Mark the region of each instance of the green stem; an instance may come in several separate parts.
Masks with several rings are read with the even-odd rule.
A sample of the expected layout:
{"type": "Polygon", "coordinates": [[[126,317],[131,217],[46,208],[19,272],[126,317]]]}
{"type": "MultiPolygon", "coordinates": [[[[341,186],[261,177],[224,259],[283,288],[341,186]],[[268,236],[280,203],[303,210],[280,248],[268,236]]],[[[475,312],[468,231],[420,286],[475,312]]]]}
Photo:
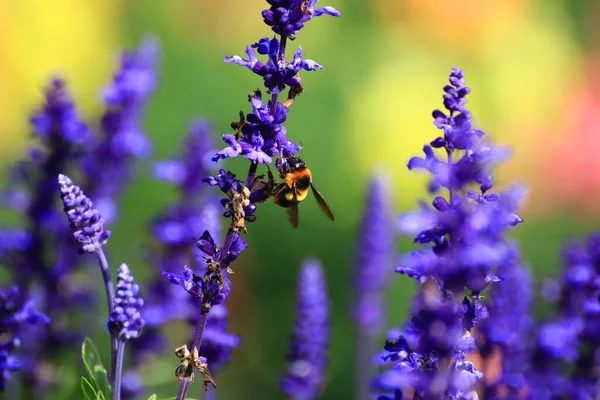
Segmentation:
{"type": "Polygon", "coordinates": [[[112,400],[120,400],[121,384],[123,366],[123,362],[125,345],[126,341],[123,339],[118,340],[116,355],[116,363],[114,379],[113,387],[113,391],[112,400]]]}
{"type": "MultiPolygon", "coordinates": [[[[106,257],[101,247],[95,251],[98,257],[101,270],[104,282],[106,294],[108,311],[108,316],[113,311],[114,307],[114,287],[111,276],[109,265],[106,257]]],[[[117,347],[117,339],[114,335],[111,338],[111,379],[115,378],[116,357],[117,347]]]]}

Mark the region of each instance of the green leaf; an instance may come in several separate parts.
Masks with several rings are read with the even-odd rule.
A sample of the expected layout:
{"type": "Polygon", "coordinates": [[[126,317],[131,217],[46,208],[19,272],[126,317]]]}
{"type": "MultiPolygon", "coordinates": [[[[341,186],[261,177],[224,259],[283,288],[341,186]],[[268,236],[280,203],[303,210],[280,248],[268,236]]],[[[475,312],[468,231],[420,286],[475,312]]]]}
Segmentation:
{"type": "Polygon", "coordinates": [[[90,338],[86,338],[83,343],[82,348],[82,358],[85,366],[94,384],[98,398],[111,399],[111,387],[108,381],[106,368],[102,364],[100,356],[97,349],[90,338]]]}
{"type": "Polygon", "coordinates": [[[97,394],[95,390],[91,384],[85,377],[81,377],[80,382],[80,384],[85,400],[96,400],[97,398],[97,394]]]}
{"type": "Polygon", "coordinates": [[[157,396],[158,395],[154,394],[152,395],[147,399],[150,400],[156,400],[157,398],[157,396]]]}

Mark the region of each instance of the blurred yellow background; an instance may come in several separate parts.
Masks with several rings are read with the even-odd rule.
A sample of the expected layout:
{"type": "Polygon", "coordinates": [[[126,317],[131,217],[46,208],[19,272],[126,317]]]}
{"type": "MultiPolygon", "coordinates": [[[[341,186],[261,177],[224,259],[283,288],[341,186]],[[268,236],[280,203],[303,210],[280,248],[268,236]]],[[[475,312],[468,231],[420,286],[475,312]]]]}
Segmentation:
{"type": "MultiPolygon", "coordinates": [[[[304,93],[291,108],[287,124],[289,137],[304,146],[304,158],[314,174],[314,180],[337,216],[332,225],[310,200],[303,206],[299,230],[290,230],[282,210],[269,205],[261,208],[248,236],[250,246],[233,276],[231,330],[242,337],[242,345],[220,378],[221,399],[236,398],[251,391],[253,398],[280,398],[276,383],[284,371],[287,337],[293,316],[294,281],[300,261],[309,255],[323,259],[333,302],[333,335],[329,382],[323,398],[348,398],[352,390],[352,326],[348,311],[352,301],[351,281],[356,232],[367,180],[373,170],[386,170],[393,174],[396,212],[411,210],[419,199],[427,199],[425,176],[408,172],[406,162],[439,133],[432,125],[431,110],[442,107],[441,95],[451,66],[463,68],[472,94],[467,97],[477,125],[497,144],[509,145],[515,157],[498,170],[499,188],[515,181],[527,183],[530,197],[521,214],[526,223],[516,231],[525,257],[540,278],[557,273],[559,244],[563,239],[596,227],[600,218],[600,122],[600,59],[593,36],[600,9],[593,0],[456,0],[321,0],[322,5],[331,5],[342,11],[341,19],[324,17],[311,21],[290,47],[302,46],[306,57],[325,65],[325,71],[303,73],[304,93]]],[[[221,62],[225,55],[243,54],[245,46],[271,34],[259,14],[267,6],[263,0],[92,1],[58,0],[0,1],[0,161],[2,168],[20,156],[29,141],[28,117],[42,100],[42,90],[51,75],[65,77],[80,109],[93,126],[100,110],[100,89],[110,80],[121,47],[134,47],[145,34],[155,35],[162,45],[161,82],[144,122],[156,146],[154,159],[166,158],[177,150],[190,117],[206,117],[214,124],[216,143],[240,110],[247,109],[246,94],[262,83],[256,75],[221,62]]],[[[109,246],[113,258],[127,260],[135,273],[154,266],[144,266],[140,253],[132,254],[130,248],[141,248],[148,239],[147,222],[174,194],[152,180],[145,165],[139,167],[139,178],[123,199],[124,218],[114,230],[109,246]]],[[[396,277],[391,295],[390,325],[401,323],[413,285],[406,279],[396,277]]],[[[172,379],[172,359],[149,368],[147,381],[165,383],[148,390],[174,396],[177,384],[172,379]]],[[[401,250],[410,249],[408,242],[400,245],[401,250]]]]}

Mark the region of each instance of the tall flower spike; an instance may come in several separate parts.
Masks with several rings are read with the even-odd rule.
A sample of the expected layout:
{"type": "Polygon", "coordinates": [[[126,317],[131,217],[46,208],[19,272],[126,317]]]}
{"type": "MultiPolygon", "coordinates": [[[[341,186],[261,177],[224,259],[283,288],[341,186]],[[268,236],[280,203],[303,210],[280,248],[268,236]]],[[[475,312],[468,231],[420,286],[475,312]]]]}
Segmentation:
{"type": "MultiPolygon", "coordinates": [[[[444,137],[437,138],[424,148],[425,158],[413,157],[408,164],[409,169],[426,169],[433,177],[434,184],[430,187],[435,191],[442,187],[448,189],[448,197],[438,196],[431,201],[431,207],[423,203],[418,211],[403,216],[400,220],[400,230],[422,245],[418,250],[403,256],[396,271],[417,280],[420,285],[420,293],[415,297],[410,319],[404,324],[403,329],[391,331],[386,342],[384,360],[392,367],[379,376],[375,383],[383,391],[396,396],[399,390],[420,399],[457,399],[476,398],[475,385],[483,376],[465,356],[476,344],[470,332],[490,315],[486,306],[481,300],[483,292],[490,284],[502,281],[497,275],[497,267],[519,262],[518,252],[504,238],[506,231],[523,221],[515,213],[524,192],[521,187],[516,186],[502,193],[490,193],[493,167],[507,155],[482,140],[484,133],[472,127],[470,114],[465,107],[465,97],[469,92],[465,85],[464,72],[454,67],[450,74],[450,86],[444,87],[444,104],[450,115],[437,111],[433,112],[435,126],[444,131],[444,137]],[[439,148],[446,152],[444,159],[438,157],[439,148]],[[475,184],[479,185],[479,191],[470,190],[475,184]]],[[[509,291],[513,283],[504,281],[509,291]]]]}
{"type": "Polygon", "coordinates": [[[306,260],[300,270],[297,286],[297,294],[296,317],[292,333],[288,358],[288,366],[287,373],[280,382],[281,389],[293,399],[302,400],[315,399],[321,391],[325,381],[325,368],[328,362],[327,351],[329,339],[329,302],[323,269],[319,262],[315,260],[306,260]]]}
{"type": "Polygon", "coordinates": [[[98,211],[93,207],[93,203],[83,192],[79,186],[75,186],[71,180],[67,176],[60,174],[58,180],[65,211],[74,230],[73,236],[81,252],[93,253],[107,242],[110,235],[110,231],[104,229],[104,221],[98,211]]]}
{"type": "Polygon", "coordinates": [[[385,290],[390,280],[389,274],[395,248],[395,232],[393,228],[388,180],[379,176],[373,176],[369,185],[367,199],[360,228],[356,259],[354,285],[357,292],[357,299],[354,311],[354,317],[359,326],[360,330],[370,335],[379,335],[386,324],[385,319],[385,307],[384,302],[385,290]]]}
{"type": "Polygon", "coordinates": [[[355,371],[356,398],[361,399],[369,397],[371,379],[373,375],[372,356],[375,352],[379,343],[379,336],[386,325],[386,319],[385,294],[391,278],[393,257],[395,250],[395,232],[393,228],[389,189],[389,180],[375,174],[371,179],[367,192],[367,198],[360,227],[355,264],[354,286],[356,293],[356,301],[353,311],[353,316],[357,324],[355,371]]]}
{"type": "Polygon", "coordinates": [[[101,119],[101,135],[93,149],[83,160],[83,171],[88,180],[88,185],[84,188],[95,200],[97,206],[107,221],[112,222],[117,218],[115,199],[121,194],[127,182],[131,179],[135,160],[146,158],[153,150],[142,124],[142,114],[147,103],[157,84],[157,59],[160,51],[157,42],[153,39],[145,39],[135,51],[124,52],[118,69],[112,81],[104,91],[103,99],[107,109],[101,119]]]}
{"type": "Polygon", "coordinates": [[[123,339],[138,338],[144,325],[144,321],[140,313],[140,310],[144,303],[143,299],[138,297],[139,287],[135,282],[129,268],[126,264],[121,264],[117,271],[117,284],[114,302],[114,308],[109,317],[108,324],[108,328],[112,335],[123,339]]]}

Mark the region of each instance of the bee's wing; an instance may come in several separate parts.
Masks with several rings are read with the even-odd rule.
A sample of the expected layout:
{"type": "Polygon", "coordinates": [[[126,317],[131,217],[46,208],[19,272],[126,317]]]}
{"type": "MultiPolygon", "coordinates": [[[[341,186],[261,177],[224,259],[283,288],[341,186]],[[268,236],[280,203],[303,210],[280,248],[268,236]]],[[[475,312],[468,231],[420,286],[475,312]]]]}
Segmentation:
{"type": "Polygon", "coordinates": [[[311,187],[316,199],[319,204],[319,205],[322,210],[329,218],[329,219],[333,221],[334,219],[332,212],[329,207],[325,200],[319,191],[317,190],[312,181],[311,180],[310,185],[311,187]]]}
{"type": "Polygon", "coordinates": [[[287,208],[287,214],[293,228],[297,228],[299,223],[299,221],[298,204],[294,204],[287,208]]]}
{"type": "Polygon", "coordinates": [[[296,185],[294,184],[291,190],[293,190],[293,204],[288,207],[287,210],[287,214],[293,228],[297,228],[299,223],[299,213],[297,197],[296,185]]]}

